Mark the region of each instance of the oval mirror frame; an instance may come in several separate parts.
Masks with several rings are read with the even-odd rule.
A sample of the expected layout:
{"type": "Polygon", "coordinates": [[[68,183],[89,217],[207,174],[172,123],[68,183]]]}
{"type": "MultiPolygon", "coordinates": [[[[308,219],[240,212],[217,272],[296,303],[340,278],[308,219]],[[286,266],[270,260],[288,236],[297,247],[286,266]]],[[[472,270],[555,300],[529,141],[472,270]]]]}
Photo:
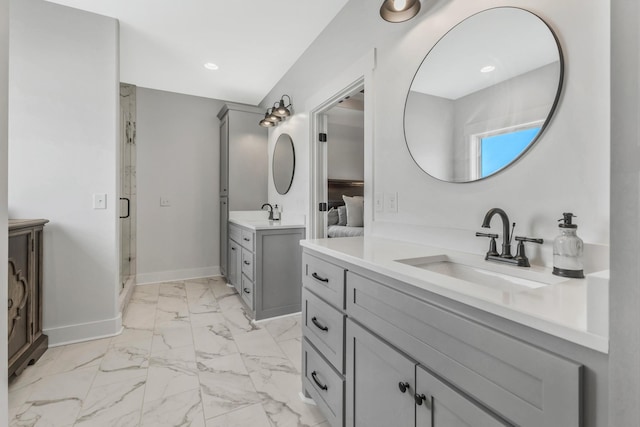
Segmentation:
{"type": "Polygon", "coordinates": [[[564,79],[564,58],[558,38],[552,28],[539,16],[522,8],[512,7],[496,7],[479,12],[458,23],[440,38],[427,53],[413,77],[405,102],[403,125],[406,146],[413,160],[425,173],[443,182],[462,183],[480,181],[501,172],[521,159],[542,136],[549,124],[559,103],[564,79]],[[510,158],[497,159],[506,155],[495,150],[506,134],[522,138],[522,142],[512,143],[510,158]],[[490,39],[504,41],[503,46],[493,47],[491,51],[477,48],[490,39]],[[529,51],[519,52],[514,40],[521,42],[529,51]],[[468,52],[450,50],[457,43],[458,48],[467,45],[468,52]],[[530,30],[534,35],[513,35],[514,30],[522,32],[530,30]],[[472,115],[456,114],[467,110],[472,115]],[[491,165],[492,155],[498,163],[491,165]],[[547,83],[543,88],[532,86],[547,83]],[[453,126],[457,121],[465,126],[453,126]],[[442,59],[442,63],[429,63],[442,59]],[[447,81],[435,77],[447,77],[447,81]],[[464,75],[474,77],[462,79],[464,75]],[[499,24],[504,28],[495,28],[499,24]]]}
{"type": "Polygon", "coordinates": [[[286,194],[289,190],[292,184],[295,171],[295,151],[292,139],[289,134],[283,133],[278,138],[275,145],[272,161],[272,178],[277,192],[282,195],[286,194]]]}

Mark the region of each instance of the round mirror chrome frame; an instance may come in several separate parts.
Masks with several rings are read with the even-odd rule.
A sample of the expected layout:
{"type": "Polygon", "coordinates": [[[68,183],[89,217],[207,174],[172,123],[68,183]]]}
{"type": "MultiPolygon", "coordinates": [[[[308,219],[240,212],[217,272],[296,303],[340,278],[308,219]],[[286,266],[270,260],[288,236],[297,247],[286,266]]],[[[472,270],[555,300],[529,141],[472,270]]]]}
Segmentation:
{"type": "Polygon", "coordinates": [[[287,194],[291,187],[295,173],[295,148],[292,139],[289,134],[283,133],[278,138],[275,145],[272,160],[272,179],[277,192],[282,195],[287,194]],[[284,180],[276,179],[276,168],[281,168],[283,165],[276,165],[277,160],[278,146],[282,147],[287,141],[290,145],[291,151],[291,157],[292,155],[290,170],[291,168],[290,177],[289,179],[287,175],[284,180]]]}
{"type": "Polygon", "coordinates": [[[421,62],[413,77],[405,100],[405,104],[403,116],[403,132],[407,148],[411,157],[418,167],[428,175],[440,181],[458,184],[468,183],[480,181],[496,175],[500,173],[516,163],[534,146],[544,133],[553,117],[560,100],[564,79],[564,57],[561,45],[557,35],[553,29],[541,17],[534,13],[523,8],[505,6],[501,7],[490,8],[471,15],[458,23],[446,32],[429,50],[421,62]],[[412,87],[423,65],[431,53],[444,38],[462,24],[471,18],[483,13],[499,9],[511,9],[520,10],[528,13],[539,20],[549,31],[555,43],[558,53],[559,70],[558,83],[554,100],[540,129],[536,135],[523,150],[506,165],[486,176],[474,179],[456,181],[443,179],[435,176],[427,171],[416,159],[410,148],[406,130],[407,106],[412,87]]]}

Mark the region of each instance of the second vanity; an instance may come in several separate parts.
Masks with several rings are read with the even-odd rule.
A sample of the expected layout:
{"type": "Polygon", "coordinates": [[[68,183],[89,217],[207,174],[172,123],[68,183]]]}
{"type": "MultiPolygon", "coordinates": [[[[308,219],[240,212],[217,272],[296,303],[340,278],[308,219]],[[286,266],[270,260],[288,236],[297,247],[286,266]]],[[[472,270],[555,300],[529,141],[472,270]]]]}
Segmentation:
{"type": "Polygon", "coordinates": [[[303,241],[303,389],[320,407],[332,426],[513,426],[550,427],[607,426],[608,340],[606,334],[606,293],[592,293],[590,288],[600,288],[607,274],[595,274],[585,280],[561,278],[551,275],[550,269],[538,267],[495,266],[478,256],[374,237],[303,241]]]}
{"type": "Polygon", "coordinates": [[[305,227],[302,221],[292,220],[271,221],[263,217],[264,212],[230,212],[228,228],[228,256],[227,281],[234,286],[244,302],[251,311],[255,320],[259,320],[299,312],[300,308],[301,277],[300,273],[301,253],[299,243],[305,236],[305,227]]]}

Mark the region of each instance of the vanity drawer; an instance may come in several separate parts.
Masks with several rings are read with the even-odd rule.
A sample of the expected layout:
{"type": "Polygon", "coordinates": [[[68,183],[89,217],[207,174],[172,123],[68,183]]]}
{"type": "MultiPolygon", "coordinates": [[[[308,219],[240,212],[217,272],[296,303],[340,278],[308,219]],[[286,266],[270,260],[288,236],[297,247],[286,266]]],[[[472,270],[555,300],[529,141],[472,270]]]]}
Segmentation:
{"type": "Polygon", "coordinates": [[[578,427],[581,412],[582,365],[518,340],[481,324],[459,316],[428,301],[395,290],[383,284],[351,272],[347,272],[347,315],[403,351],[418,362],[505,418],[523,427],[551,426],[578,427]]]}
{"type": "Polygon", "coordinates": [[[240,244],[245,248],[253,252],[254,250],[254,233],[250,231],[242,229],[241,232],[241,237],[240,244]]]}
{"type": "Polygon", "coordinates": [[[322,300],[306,289],[303,289],[302,296],[303,307],[302,308],[303,330],[304,335],[340,373],[344,372],[344,345],[345,315],[322,300]]]}
{"type": "Polygon", "coordinates": [[[254,280],[254,254],[250,251],[246,249],[242,249],[242,265],[241,269],[243,274],[247,276],[250,280],[254,280]]]}
{"type": "Polygon", "coordinates": [[[303,369],[303,387],[313,399],[331,426],[343,426],[344,418],[344,405],[343,407],[345,389],[344,380],[317,351],[305,338],[302,343],[303,369]]]}
{"type": "Polygon", "coordinates": [[[344,309],[345,281],[345,270],[341,267],[311,255],[307,253],[303,253],[303,285],[328,302],[338,308],[344,309]]]}
{"type": "Polygon", "coordinates": [[[241,296],[243,300],[252,311],[254,308],[254,282],[242,273],[242,287],[241,296]]]}
{"type": "Polygon", "coordinates": [[[233,240],[236,242],[241,242],[242,231],[241,228],[235,225],[231,224],[229,224],[228,231],[229,235],[229,239],[233,240]]]}

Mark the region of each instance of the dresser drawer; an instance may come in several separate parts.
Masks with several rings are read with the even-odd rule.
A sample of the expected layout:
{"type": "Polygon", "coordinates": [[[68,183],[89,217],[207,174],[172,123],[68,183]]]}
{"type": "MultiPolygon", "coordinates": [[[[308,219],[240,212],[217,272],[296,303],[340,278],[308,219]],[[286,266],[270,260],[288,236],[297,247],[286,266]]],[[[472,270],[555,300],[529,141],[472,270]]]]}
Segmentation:
{"type": "Polygon", "coordinates": [[[254,282],[242,273],[242,278],[241,297],[248,307],[252,310],[254,309],[254,282]]]}
{"type": "Polygon", "coordinates": [[[254,280],[254,257],[253,252],[243,248],[242,253],[242,265],[241,269],[243,274],[247,276],[250,280],[254,280]]]}
{"type": "Polygon", "coordinates": [[[241,228],[235,225],[231,224],[229,224],[228,231],[229,235],[229,239],[233,240],[236,242],[241,242],[242,235],[242,231],[241,228]]]}
{"type": "Polygon", "coordinates": [[[250,231],[242,229],[241,232],[241,239],[240,244],[245,248],[251,251],[252,252],[254,252],[255,248],[254,247],[254,233],[250,231]]]}
{"type": "Polygon", "coordinates": [[[311,255],[307,253],[303,253],[303,285],[328,302],[338,308],[344,309],[345,281],[345,270],[341,267],[311,255]]]}
{"type": "Polygon", "coordinates": [[[343,407],[345,387],[343,379],[317,351],[305,338],[302,344],[303,368],[303,387],[307,392],[311,396],[326,418],[332,426],[343,426],[344,418],[344,405],[343,407]]]}
{"type": "Polygon", "coordinates": [[[302,296],[302,304],[303,334],[339,372],[344,373],[344,345],[345,315],[322,300],[306,289],[303,289],[302,296]]]}

